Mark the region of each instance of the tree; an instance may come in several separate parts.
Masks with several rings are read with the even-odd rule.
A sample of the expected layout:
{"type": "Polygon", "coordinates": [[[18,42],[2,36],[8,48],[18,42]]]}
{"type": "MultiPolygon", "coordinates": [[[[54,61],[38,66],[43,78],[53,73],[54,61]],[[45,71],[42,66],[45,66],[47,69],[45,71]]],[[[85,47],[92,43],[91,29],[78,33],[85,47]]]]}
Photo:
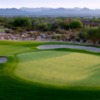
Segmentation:
{"type": "Polygon", "coordinates": [[[82,22],[79,20],[74,20],[70,22],[70,28],[82,28],[83,26],[82,22]]]}
{"type": "Polygon", "coordinates": [[[70,29],[70,21],[68,20],[62,20],[59,24],[61,28],[66,29],[70,29]]]}
{"type": "Polygon", "coordinates": [[[98,28],[91,28],[87,30],[87,36],[89,40],[90,40],[95,44],[98,39],[98,28]]]}
{"type": "Polygon", "coordinates": [[[0,26],[4,26],[4,25],[6,22],[6,18],[2,17],[0,17],[0,26]]]}
{"type": "Polygon", "coordinates": [[[52,28],[52,24],[48,23],[49,22],[46,22],[42,23],[37,23],[36,25],[36,29],[42,31],[50,31],[52,28]]]}
{"type": "Polygon", "coordinates": [[[25,17],[19,17],[15,18],[12,22],[12,26],[17,27],[26,28],[31,26],[31,20],[29,18],[25,17]]]}
{"type": "Polygon", "coordinates": [[[86,29],[82,30],[81,30],[78,35],[81,40],[87,40],[87,34],[86,29]]]}

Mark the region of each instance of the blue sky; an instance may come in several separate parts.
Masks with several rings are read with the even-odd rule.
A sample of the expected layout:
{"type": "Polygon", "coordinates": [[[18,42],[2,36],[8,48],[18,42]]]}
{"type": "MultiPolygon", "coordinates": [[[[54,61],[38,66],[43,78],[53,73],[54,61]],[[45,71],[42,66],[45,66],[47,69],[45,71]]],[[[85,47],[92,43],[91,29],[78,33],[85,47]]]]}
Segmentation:
{"type": "Polygon", "coordinates": [[[87,7],[93,9],[100,8],[100,0],[0,0],[0,8],[11,8],[16,7],[14,8],[27,7],[34,7],[32,8],[39,7],[50,7],[54,8],[63,7],[68,8],[79,7],[84,8],[82,7],[87,7]]]}

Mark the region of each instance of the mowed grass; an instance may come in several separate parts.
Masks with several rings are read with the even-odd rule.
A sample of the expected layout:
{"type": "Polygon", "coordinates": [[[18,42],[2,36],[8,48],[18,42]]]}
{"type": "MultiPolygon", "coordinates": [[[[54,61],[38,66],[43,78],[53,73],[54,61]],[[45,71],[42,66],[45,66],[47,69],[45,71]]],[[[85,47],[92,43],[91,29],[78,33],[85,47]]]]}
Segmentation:
{"type": "Polygon", "coordinates": [[[65,87],[72,86],[81,86],[86,88],[87,86],[89,89],[90,85],[91,87],[95,87],[100,86],[100,81],[98,78],[100,75],[96,77],[95,75],[96,73],[95,71],[99,72],[100,64],[100,57],[98,56],[93,55],[89,54],[80,53],[65,51],[44,51],[40,52],[36,52],[26,53],[20,54],[17,56],[19,60],[19,62],[15,70],[15,75],[19,77],[26,80],[27,81],[35,82],[49,85],[53,85],[58,87],[65,86],[65,87]],[[90,79],[88,78],[93,77],[90,79]]]}
{"type": "MultiPolygon", "coordinates": [[[[96,65],[94,64],[99,62],[98,61],[98,60],[95,61],[96,58],[97,60],[99,56],[100,58],[100,53],[96,53],[84,51],[83,50],[61,49],[49,51],[50,50],[45,51],[41,50],[37,50],[36,47],[40,45],[49,44],[66,44],[68,43],[63,43],[49,42],[51,43],[43,42],[32,42],[28,41],[24,42],[18,41],[0,41],[0,55],[4,55],[8,57],[8,62],[4,64],[0,64],[0,100],[100,100],[100,88],[99,83],[100,74],[99,65],[96,65]],[[79,76],[77,76],[81,78],[79,80],[72,82],[68,88],[63,88],[59,86],[67,86],[68,86],[68,82],[66,82],[67,84],[65,85],[64,82],[62,80],[63,84],[58,84],[60,79],[58,79],[56,78],[56,82],[52,81],[53,80],[52,77],[50,77],[49,77],[52,83],[45,83],[45,77],[44,79],[39,81],[35,80],[36,81],[30,80],[25,79],[27,80],[21,79],[24,77],[15,77],[14,73],[19,70],[15,69],[20,67],[19,66],[23,69],[23,68],[20,64],[26,63],[25,67],[28,68],[28,66],[33,69],[33,61],[39,61],[43,60],[45,62],[48,62],[48,60],[52,61],[53,58],[55,60],[53,63],[55,66],[55,62],[60,63],[62,61],[58,61],[58,62],[56,60],[56,58],[61,60],[63,60],[59,57],[66,58],[66,62],[68,65],[67,61],[67,56],[72,55],[82,55],[89,57],[87,63],[88,61],[94,65],[92,68],[89,64],[90,67],[86,68],[87,67],[81,68],[83,69],[85,74],[87,74],[88,71],[88,75],[84,78],[82,78],[79,76]],[[80,88],[87,85],[87,87],[89,87],[88,82],[90,83],[91,81],[92,85],[90,88],[80,88]],[[55,84],[58,85],[57,89],[55,85],[55,84]],[[51,55],[52,52],[55,55],[51,55]],[[32,64],[32,66],[28,64],[28,63],[32,64]],[[92,61],[91,62],[90,61],[90,57],[92,61]],[[43,53],[45,54],[43,57],[43,53]],[[34,54],[34,58],[33,55],[30,54],[34,54]],[[94,59],[94,60],[92,59],[93,57],[94,59]],[[37,84],[40,83],[42,84],[37,84]],[[40,85],[43,84],[45,85],[40,85]],[[53,84],[54,86],[51,85],[53,84]],[[78,85],[81,85],[81,87],[80,86],[78,85]],[[73,85],[74,83],[74,87],[73,85]]],[[[60,65],[59,68],[58,72],[62,71],[60,65]]],[[[51,76],[52,73],[48,73],[49,76],[51,76]]],[[[41,78],[39,75],[39,79],[44,77],[41,76],[41,78]]],[[[78,56],[77,59],[80,58],[82,57],[78,56]]],[[[81,61],[87,61],[82,59],[81,59],[81,61]]],[[[46,63],[44,64],[43,62],[43,65],[46,65],[47,67],[46,63]]],[[[77,58],[76,57],[73,58],[75,58],[73,61],[77,58]]],[[[34,66],[35,70],[36,69],[35,67],[37,66],[34,66]]],[[[51,72],[50,69],[49,67],[49,71],[51,72]]],[[[55,74],[55,70],[53,73],[55,74]]],[[[80,71],[80,75],[82,74],[80,71]]],[[[70,75],[72,74],[74,73],[70,73],[70,75]]],[[[55,77],[59,77],[57,76],[53,76],[55,77]]],[[[47,69],[46,67],[45,72],[47,69]]],[[[61,79],[61,76],[58,76],[60,77],[61,79]]],[[[38,66],[37,62],[36,63],[38,66]]],[[[53,64],[52,67],[53,69],[53,64]]],[[[72,80],[67,80],[70,81],[72,80]]],[[[62,70],[63,71],[64,71],[63,69],[62,70]]]]}

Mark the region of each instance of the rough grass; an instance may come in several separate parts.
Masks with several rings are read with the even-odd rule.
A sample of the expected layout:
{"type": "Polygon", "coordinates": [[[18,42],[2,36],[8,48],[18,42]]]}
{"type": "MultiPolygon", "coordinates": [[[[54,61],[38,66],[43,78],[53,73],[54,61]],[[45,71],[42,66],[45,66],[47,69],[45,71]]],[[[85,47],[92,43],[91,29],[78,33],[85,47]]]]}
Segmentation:
{"type": "MultiPolygon", "coordinates": [[[[30,61],[30,55],[33,51],[38,52],[36,51],[40,52],[40,50],[36,50],[36,46],[42,45],[45,44],[56,44],[56,43],[48,43],[30,42],[28,41],[24,42],[0,41],[0,55],[7,55],[8,59],[8,62],[5,64],[0,64],[0,100],[100,100],[100,93],[99,82],[99,78],[100,74],[99,73],[99,68],[97,64],[97,66],[93,66],[93,69],[90,65],[91,70],[87,69],[88,70],[94,73],[86,79],[84,81],[76,82],[75,85],[78,84],[86,84],[84,83],[82,82],[86,82],[86,83],[90,80],[94,80],[94,82],[98,82],[97,88],[96,86],[95,89],[91,87],[88,89],[89,88],[84,89],[80,89],[80,86],[70,87],[66,89],[62,88],[56,88],[48,86],[42,85],[35,83],[30,84],[22,80],[15,78],[13,72],[18,65],[19,60],[22,62],[25,61],[27,64],[26,60],[30,61]],[[25,56],[25,52],[29,53],[29,56],[25,56]],[[23,57],[26,57],[23,60],[23,61],[22,60],[23,57]],[[20,59],[16,58],[19,57],[19,58],[20,59]],[[28,59],[26,58],[28,57],[28,59]]],[[[66,51],[69,52],[66,56],[72,54],[77,54],[84,53],[86,56],[87,54],[91,57],[91,59],[93,55],[94,59],[93,61],[98,58],[99,56],[100,58],[100,53],[94,53],[80,50],[64,49],[57,49],[59,50],[54,50],[59,52],[62,51],[62,54],[60,54],[57,56],[58,54],[57,53],[55,54],[57,58],[61,60],[59,57],[59,56],[63,57],[64,57],[66,51]]],[[[47,55],[47,58],[50,57],[50,60],[54,59],[53,55],[47,55]]],[[[41,57],[39,56],[37,58],[39,61],[41,57]]],[[[94,64],[94,62],[90,62],[88,58],[88,60],[89,62],[94,64]]],[[[47,50],[46,52],[51,52],[47,50]]],[[[95,62],[98,63],[98,60],[95,62]]],[[[61,44],[65,44],[67,43],[63,43],[61,44]]],[[[33,57],[32,55],[32,59],[34,59],[33,57]]],[[[45,51],[41,51],[44,52],[45,54],[45,51]]],[[[56,63],[56,62],[57,61],[53,62],[56,63]]],[[[50,73],[49,73],[47,74],[52,74],[50,73]]],[[[53,50],[52,52],[54,52],[53,50]]],[[[43,55],[42,53],[41,55],[43,55]]],[[[46,68],[45,70],[47,70],[46,68]]],[[[37,54],[36,55],[37,57],[37,54]]],[[[43,56],[42,57],[43,59],[43,56]]],[[[44,57],[45,59],[45,56],[44,57]]]]}

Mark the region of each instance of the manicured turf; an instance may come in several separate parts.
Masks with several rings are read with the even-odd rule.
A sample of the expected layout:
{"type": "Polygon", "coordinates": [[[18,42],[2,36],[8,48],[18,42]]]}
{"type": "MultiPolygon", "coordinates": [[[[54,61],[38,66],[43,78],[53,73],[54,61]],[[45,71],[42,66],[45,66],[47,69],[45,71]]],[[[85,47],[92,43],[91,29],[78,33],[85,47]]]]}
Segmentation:
{"type": "Polygon", "coordinates": [[[17,56],[19,60],[19,62],[16,69],[15,70],[15,74],[19,77],[24,79],[27,80],[34,82],[42,83],[50,85],[61,86],[66,86],[64,87],[73,86],[82,86],[86,87],[93,86],[93,87],[100,86],[100,80],[98,80],[98,75],[96,78],[95,75],[96,74],[95,72],[100,66],[100,60],[99,56],[97,56],[89,54],[80,53],[65,51],[39,51],[41,52],[36,52],[26,53],[20,54],[17,56]]]}
{"type": "MultiPolygon", "coordinates": [[[[100,81],[99,76],[100,78],[100,73],[99,69],[100,65],[99,61],[100,57],[100,53],[95,53],[79,50],[66,49],[46,50],[37,50],[36,47],[40,45],[49,44],[59,44],[57,43],[50,43],[30,42],[24,42],[0,41],[0,55],[4,56],[4,55],[8,57],[8,62],[4,64],[0,64],[0,100],[86,100],[100,100],[100,81]]],[[[62,44],[66,44],[64,43],[59,43],[62,44]]]]}

